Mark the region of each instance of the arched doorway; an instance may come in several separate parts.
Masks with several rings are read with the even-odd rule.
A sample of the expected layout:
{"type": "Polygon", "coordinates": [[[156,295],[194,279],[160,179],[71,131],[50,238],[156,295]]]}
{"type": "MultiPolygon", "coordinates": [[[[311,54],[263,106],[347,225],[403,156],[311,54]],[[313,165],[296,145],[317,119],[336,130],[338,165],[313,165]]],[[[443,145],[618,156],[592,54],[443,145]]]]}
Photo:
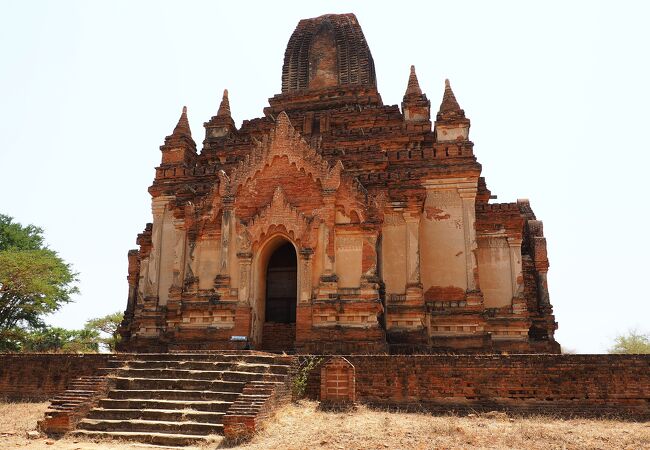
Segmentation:
{"type": "Polygon", "coordinates": [[[261,349],[271,351],[290,351],[294,350],[297,296],[297,256],[295,248],[289,241],[284,240],[280,242],[276,241],[270,249],[266,267],[260,267],[264,274],[264,283],[260,290],[264,293],[263,299],[264,311],[263,315],[264,321],[262,329],[261,349]]]}
{"type": "Polygon", "coordinates": [[[295,250],[292,244],[287,242],[282,245],[272,254],[267,266],[266,277],[266,289],[265,322],[282,323],[286,324],[295,323],[296,319],[297,267],[297,260],[295,250]]]}

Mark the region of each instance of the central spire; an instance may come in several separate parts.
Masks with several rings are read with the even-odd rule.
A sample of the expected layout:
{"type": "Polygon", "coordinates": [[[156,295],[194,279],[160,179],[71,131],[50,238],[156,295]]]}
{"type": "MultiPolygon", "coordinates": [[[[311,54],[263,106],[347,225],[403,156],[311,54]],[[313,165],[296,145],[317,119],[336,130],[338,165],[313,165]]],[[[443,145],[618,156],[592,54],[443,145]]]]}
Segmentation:
{"type": "Polygon", "coordinates": [[[282,73],[282,93],[339,86],[353,85],[376,88],[374,61],[362,30],[354,14],[329,14],[318,17],[300,20],[287,45],[282,73]]]}

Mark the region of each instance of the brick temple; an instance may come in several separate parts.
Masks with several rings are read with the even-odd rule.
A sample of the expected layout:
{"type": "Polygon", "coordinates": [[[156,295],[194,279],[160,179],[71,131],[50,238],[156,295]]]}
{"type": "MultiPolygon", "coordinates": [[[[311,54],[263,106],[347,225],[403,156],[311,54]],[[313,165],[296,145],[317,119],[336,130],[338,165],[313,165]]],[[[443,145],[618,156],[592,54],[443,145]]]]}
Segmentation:
{"type": "Polygon", "coordinates": [[[136,239],[140,249],[129,251],[129,297],[121,332],[123,351],[158,351],[228,349],[240,344],[231,338],[246,337],[250,348],[273,351],[327,353],[492,352],[560,352],[553,333],[557,329],[547,287],[548,262],[543,228],[526,199],[508,203],[494,203],[469,139],[470,123],[446,80],[440,105],[432,122],[430,101],[422,90],[412,65],[401,105],[384,105],[378,91],[373,57],[355,15],[343,14],[301,20],[289,40],[284,56],[281,93],[271,97],[262,117],[246,120],[237,129],[230,110],[228,94],[225,90],[217,114],[205,123],[205,139],[199,153],[191,133],[185,107],[175,128],[161,147],[162,159],[151,188],[153,220],[136,239]]]}

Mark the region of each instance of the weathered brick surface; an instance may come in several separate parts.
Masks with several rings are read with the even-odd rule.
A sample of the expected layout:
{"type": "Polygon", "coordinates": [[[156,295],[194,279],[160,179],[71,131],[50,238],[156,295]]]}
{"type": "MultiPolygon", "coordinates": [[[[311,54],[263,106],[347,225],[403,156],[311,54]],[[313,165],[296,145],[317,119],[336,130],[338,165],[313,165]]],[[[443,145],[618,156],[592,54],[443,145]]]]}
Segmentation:
{"type": "MultiPolygon", "coordinates": [[[[639,418],[650,418],[650,356],[646,355],[434,355],[407,356],[352,355],[344,357],[355,367],[356,397],[358,402],[404,408],[422,408],[437,411],[489,410],[502,409],[515,411],[598,416],[606,414],[628,415],[639,418]]],[[[321,391],[321,367],[316,367],[309,376],[307,395],[317,399],[321,391]]]]}
{"type": "Polygon", "coordinates": [[[0,354],[0,398],[7,398],[13,400],[45,400],[67,389],[71,382],[81,376],[93,376],[99,374],[99,369],[107,367],[108,363],[112,356],[107,354],[83,354],[79,355],[67,354],[0,354]]]}

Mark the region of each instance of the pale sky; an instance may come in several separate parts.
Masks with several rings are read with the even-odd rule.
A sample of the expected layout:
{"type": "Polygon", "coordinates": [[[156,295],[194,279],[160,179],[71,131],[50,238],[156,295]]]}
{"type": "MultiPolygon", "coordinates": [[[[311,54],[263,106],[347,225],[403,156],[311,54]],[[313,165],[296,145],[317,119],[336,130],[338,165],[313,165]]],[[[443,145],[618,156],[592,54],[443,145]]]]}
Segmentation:
{"type": "Polygon", "coordinates": [[[644,280],[649,280],[648,197],[650,78],[650,2],[546,1],[533,2],[283,1],[17,1],[0,0],[0,212],[45,228],[47,243],[79,272],[81,295],[48,320],[59,327],[80,328],[87,319],[125,309],[127,297],[127,252],[151,217],[149,187],[161,156],[158,148],[177,122],[183,105],[187,105],[193,134],[200,149],[204,134],[203,123],[216,114],[223,89],[228,88],[235,122],[260,117],[269,97],[280,92],[283,56],[287,41],[299,20],[328,13],[356,13],[375,61],[379,89],[385,104],[400,104],[413,63],[422,87],[436,112],[448,77],[460,104],[472,122],[470,135],[489,187],[501,203],[528,197],[538,218],[543,220],[550,262],[549,287],[559,329],[555,337],[565,347],[582,353],[605,352],[616,335],[632,328],[650,332],[650,294],[644,280]]]}

